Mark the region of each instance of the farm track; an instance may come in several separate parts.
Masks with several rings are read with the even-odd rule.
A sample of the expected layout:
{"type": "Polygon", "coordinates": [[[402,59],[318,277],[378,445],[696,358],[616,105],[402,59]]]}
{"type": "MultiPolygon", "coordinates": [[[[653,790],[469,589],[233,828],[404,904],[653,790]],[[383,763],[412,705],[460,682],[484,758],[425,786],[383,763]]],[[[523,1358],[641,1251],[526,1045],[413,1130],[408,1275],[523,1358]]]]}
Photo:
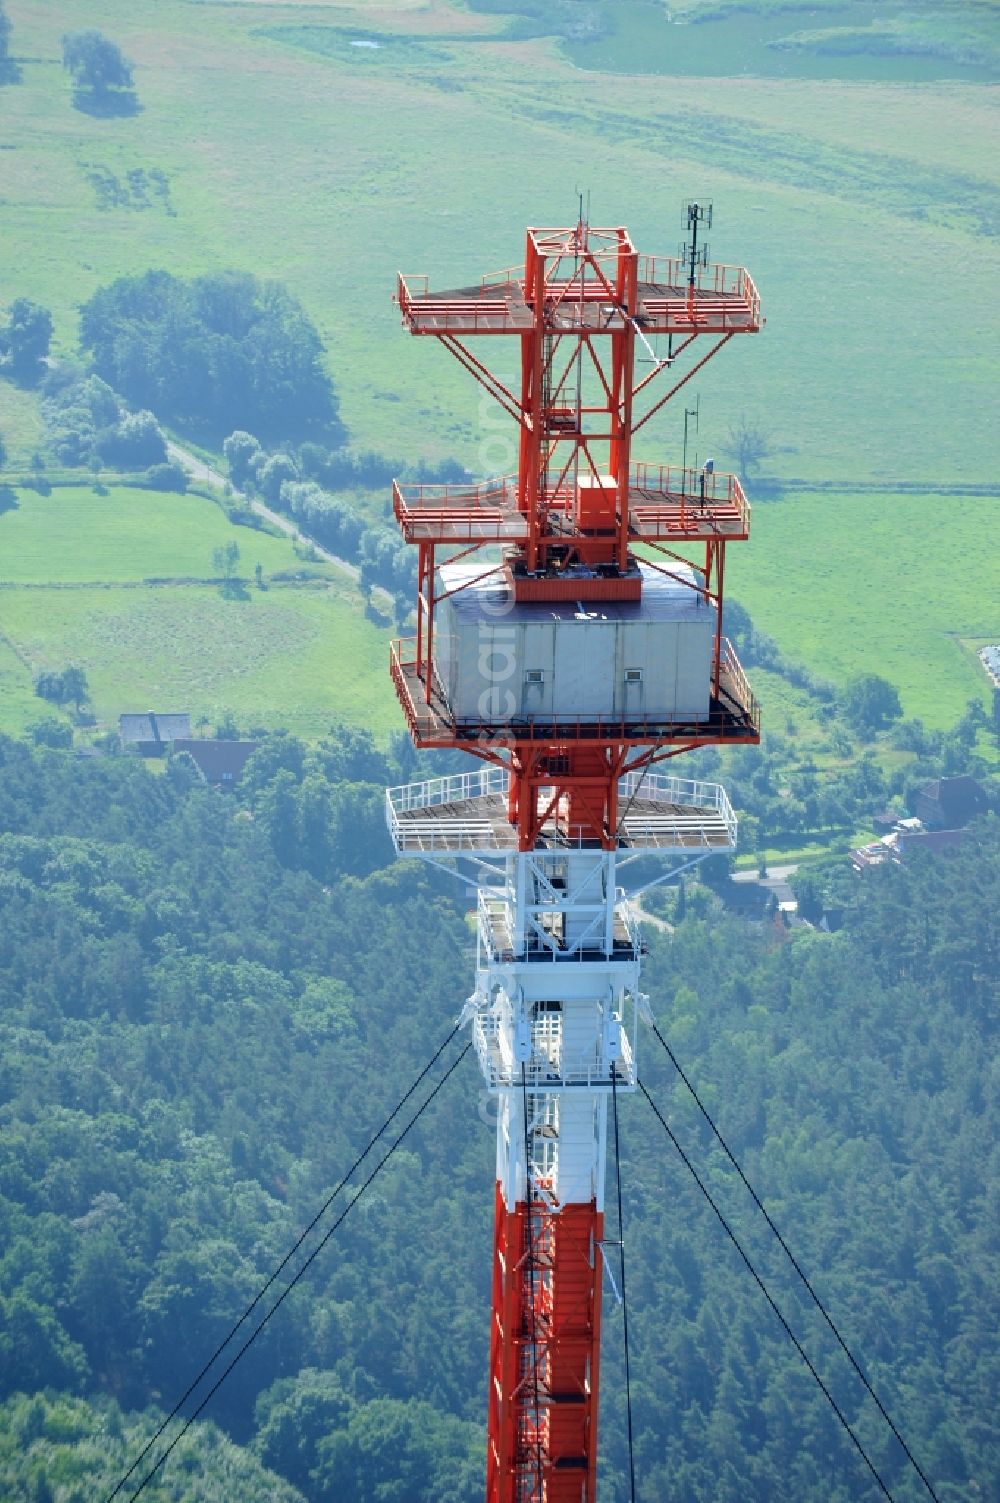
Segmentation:
{"type": "MultiPolygon", "coordinates": [[[[232,499],[244,502],[250,510],[291,538],[304,540],[322,560],[345,571],[356,584],[360,578],[360,568],[342,557],[333,553],[304,533],[295,521],[269,507],[263,502],[240,491],[231,489],[232,499]]],[[[167,450],[169,458],[182,466],[192,479],[222,490],[230,483],[223,474],[175,442],[167,441],[167,450]]],[[[393,598],[390,592],[377,585],[372,588],[372,595],[382,598],[391,605],[393,598]]]]}

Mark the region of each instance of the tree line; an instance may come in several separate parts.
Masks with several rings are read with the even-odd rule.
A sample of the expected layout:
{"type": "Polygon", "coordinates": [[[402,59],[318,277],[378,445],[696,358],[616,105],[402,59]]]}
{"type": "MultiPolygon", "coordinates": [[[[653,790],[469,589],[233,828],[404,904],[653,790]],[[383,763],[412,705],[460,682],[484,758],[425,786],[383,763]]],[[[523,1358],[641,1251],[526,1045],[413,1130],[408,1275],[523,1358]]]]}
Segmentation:
{"type": "Polygon", "coordinates": [[[168,458],[166,439],[158,421],[149,410],[131,411],[120,395],[97,375],[86,375],[65,362],[52,368],[42,382],[42,411],[52,449],[59,462],[72,467],[85,466],[96,472],[105,467],[130,472],[141,472],[145,484],[155,489],[184,491],[188,485],[184,468],[168,458]]]}
{"type": "Polygon", "coordinates": [[[323,367],[321,338],[300,304],[282,285],[233,270],[186,279],[155,269],[141,275],[121,278],[96,292],[81,310],[80,347],[90,355],[96,373],[135,406],[150,408],[163,418],[221,437],[239,424],[252,424],[263,434],[307,436],[311,429],[334,434],[341,432],[333,386],[323,367]]]}
{"type": "Polygon", "coordinates": [[[394,596],[397,620],[402,625],[412,609],[416,585],[416,568],[412,550],[393,527],[370,524],[346,492],[388,487],[396,475],[427,481],[444,482],[464,479],[466,471],[454,460],[412,468],[373,452],[351,453],[307,441],[296,450],[268,451],[254,434],[239,429],[224,439],[223,448],[234,487],[258,495],[296,520],[307,537],[360,566],[360,585],[366,596],[376,584],[394,596]]]}

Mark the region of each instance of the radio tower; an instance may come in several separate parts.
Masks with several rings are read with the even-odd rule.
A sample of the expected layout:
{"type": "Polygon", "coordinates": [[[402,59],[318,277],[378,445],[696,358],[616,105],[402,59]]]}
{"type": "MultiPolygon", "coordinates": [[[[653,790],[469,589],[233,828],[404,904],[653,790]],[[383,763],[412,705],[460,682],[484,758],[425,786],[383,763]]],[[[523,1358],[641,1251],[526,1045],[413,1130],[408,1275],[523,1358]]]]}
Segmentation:
{"type": "Polygon", "coordinates": [[[639,257],[625,228],[528,229],[524,264],[453,291],[431,292],[426,277],[398,277],[397,304],[411,333],[435,338],[465,366],[519,426],[517,476],[451,485],[393,484],[394,511],[404,537],[419,549],[416,636],[392,646],[391,673],[415,746],[465,750],[484,767],[387,791],[387,818],[397,851],[454,869],[464,859],[479,878],[476,980],[465,1010],[488,1089],[497,1099],[497,1153],[488,1418],[486,1503],[595,1503],[608,1097],[635,1090],[642,945],[621,881],[632,863],[656,854],[666,865],[655,881],[736,844],[735,816],[721,786],[652,772],[650,767],[694,746],[759,741],[757,704],[721,625],[725,545],[748,537],[749,507],[736,477],[632,462],[631,438],[730,338],[761,328],[758,294],[744,269],[709,265],[697,229],[711,218],[709,205],[689,206],[690,241],[675,258],[639,257]],[[468,345],[472,336],[516,343],[519,384],[506,384],[468,345]],[[655,354],[654,337],[667,337],[667,358],[655,354]],[[663,382],[684,356],[686,373],[663,382]],[[637,374],[637,343],[650,369],[637,374]]]}

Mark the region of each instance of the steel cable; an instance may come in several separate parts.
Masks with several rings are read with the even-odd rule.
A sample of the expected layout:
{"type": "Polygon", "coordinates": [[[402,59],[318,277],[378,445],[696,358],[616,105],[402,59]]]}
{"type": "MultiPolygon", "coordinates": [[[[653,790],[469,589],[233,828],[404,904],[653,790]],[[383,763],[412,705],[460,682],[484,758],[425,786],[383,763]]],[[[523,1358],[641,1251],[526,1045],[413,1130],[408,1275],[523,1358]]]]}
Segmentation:
{"type": "MultiPolygon", "coordinates": [[[[106,1499],[110,1503],[119,1493],[209,1371],[271,1287],[360,1165],[457,1033],[460,1025],[456,1025],[361,1154],[285,1257],[268,1279],[152,1437],[106,1499]]],[[[449,1067],[445,1074],[393,1142],[385,1155],[361,1186],[356,1195],[305,1260],[262,1319],[136,1489],[129,1497],[128,1503],[134,1503],[190,1427],[350,1212],[465,1056],[472,1046],[467,1044],[449,1067]]]]}
{"type": "Polygon", "coordinates": [[[897,1427],[883,1405],[823,1303],[736,1159],[697,1092],[654,1022],[652,1029],[726,1155],[835,1338],[852,1367],[934,1502],[939,1503],[936,1493],[897,1427]]]}
{"type": "Polygon", "coordinates": [[[630,1375],[630,1358],[627,1299],[626,1294],[624,1234],[623,1229],[618,1107],[616,1082],[617,1076],[614,1064],[612,1064],[612,1092],[615,1154],[621,1289],[626,1396],[627,1426],[630,1483],[630,1503],[635,1503],[636,1496],[630,1375]]]}
{"type": "Polygon", "coordinates": [[[894,1503],[892,1496],[856,1434],[773,1298],[714,1199],[668,1124],[656,1106],[643,1082],[639,1081],[638,1086],[741,1258],[807,1368],[826,1398],[841,1424],[889,1503],[894,1503]]]}

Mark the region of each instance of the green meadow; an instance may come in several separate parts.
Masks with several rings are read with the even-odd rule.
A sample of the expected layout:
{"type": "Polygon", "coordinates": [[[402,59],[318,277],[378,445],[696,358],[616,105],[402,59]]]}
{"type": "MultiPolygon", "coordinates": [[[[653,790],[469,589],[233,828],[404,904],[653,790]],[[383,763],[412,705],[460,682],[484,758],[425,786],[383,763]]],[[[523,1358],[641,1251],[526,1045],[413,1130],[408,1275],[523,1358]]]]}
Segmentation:
{"type": "MultiPolygon", "coordinates": [[[[273,589],[233,601],[211,587],[167,587],[85,586],[5,592],[0,602],[0,629],[31,668],[59,667],[72,660],[87,671],[97,722],[111,729],[122,710],[189,710],[194,723],[218,724],[230,711],[241,726],[285,727],[308,738],[322,735],[335,720],[367,725],[382,740],[397,724],[388,679],[386,637],[365,619],[360,601],[355,608],[330,590],[273,589]]],[[[47,708],[36,699],[30,719],[40,719],[47,708]]],[[[29,708],[21,695],[22,715],[29,708]]]]}
{"type": "Polygon", "coordinates": [[[337,569],[301,565],[289,541],[231,525],[213,502],[197,496],[166,496],[120,488],[100,497],[83,490],[58,490],[46,498],[22,490],[17,507],[0,515],[0,694],[5,728],[17,730],[51,712],[31,691],[32,675],[73,662],[86,669],[99,728],[111,728],[123,711],[188,709],[194,722],[219,723],[228,710],[242,726],[287,727],[305,736],[321,735],[335,719],[367,724],[381,739],[396,726],[387,670],[387,631],[366,614],[360,595],[337,569]],[[241,548],[239,573],[251,582],[237,594],[226,595],[213,580],[213,550],[231,540],[241,548]],[[251,583],[259,561],[267,588],[260,591],[251,583]],[[308,575],[302,581],[275,581],[273,575],[308,575]]]}
{"type": "MultiPolygon", "coordinates": [[[[771,434],[776,472],[817,478],[990,480],[996,440],[984,434],[982,407],[997,360],[985,292],[1000,271],[995,89],[952,81],[910,86],[739,77],[726,80],[581,71],[547,38],[516,42],[483,39],[501,21],[436,1],[416,8],[158,2],[155,11],[120,0],[77,0],[73,24],[100,24],[135,61],[139,115],[98,120],[74,110],[58,57],[66,7],[56,0],[11,0],[16,52],[25,55],[22,83],[3,89],[5,230],[0,299],[26,293],[54,309],[60,347],[74,348],[78,304],[116,276],[154,265],[182,274],[238,265],[286,281],[324,334],[345,420],[356,444],[412,456],[453,453],[475,469],[482,440],[478,391],[429,342],[404,339],[391,300],[396,268],[429,272],[442,287],[522,259],[523,225],[571,219],[578,186],[589,190],[594,222],[627,222],[643,249],[671,254],[681,237],[683,207],[689,193],[715,197],[714,258],[748,264],[761,288],[769,326],[760,338],[734,342],[700,378],[704,443],[720,450],[733,417],[743,411],[771,434]],[[162,174],[165,192],[132,191],[130,174],[162,174]]],[[[677,410],[643,437],[648,457],[671,456],[679,440],[677,410]]]]}
{"type": "MultiPolygon", "coordinates": [[[[462,8],[445,0],[372,4],[76,0],[71,24],[100,26],[135,61],[139,114],[99,119],[74,110],[58,51],[67,11],[61,0],[7,0],[23,82],[0,89],[4,238],[0,251],[0,304],[25,294],[53,309],[58,353],[74,352],[79,304],[117,276],[161,265],[182,276],[234,266],[279,279],[302,301],[322,333],[352,444],[411,460],[454,456],[475,471],[495,469],[497,429],[473,382],[431,341],[405,338],[391,300],[396,269],[427,273],[443,288],[521,260],[524,224],[570,221],[583,188],[595,223],[627,223],[643,251],[674,253],[688,197],[713,197],[712,259],[747,264],[760,286],[768,325],[758,338],[733,340],[640,435],[637,458],[679,460],[684,402],[701,401],[697,452],[727,468],[728,428],[741,417],[764,431],[770,450],[763,469],[787,485],[784,500],[756,506],[754,538],[730,570],[735,592],[787,654],[832,680],[876,670],[898,682],[907,712],[943,725],[985,684],[963,640],[1000,636],[1000,603],[987,547],[998,496],[936,495],[938,490],[996,486],[1000,437],[988,414],[998,372],[994,286],[1000,284],[1000,188],[996,85],[973,77],[967,53],[989,70],[997,6],[893,11],[893,28],[930,35],[929,51],[849,52],[798,33],[869,27],[871,6],[820,6],[813,21],[768,5],[718,7],[737,55],[749,12],[799,37],[790,51],[768,50],[776,72],[712,73],[704,56],[716,22],[694,25],[686,63],[658,4],[621,3],[611,37],[592,43],[507,35],[513,18],[492,4],[462,8]],[[796,494],[794,478],[871,486],[866,496],[796,494]],[[895,483],[926,484],[928,495],[892,496],[895,483]]],[[[41,434],[33,398],[0,381],[0,426],[15,465],[25,465],[41,434]]]]}
{"type": "MultiPolygon", "coordinates": [[[[89,487],[56,487],[48,497],[23,488],[17,494],[17,506],[0,515],[0,582],[14,584],[139,582],[143,579],[190,576],[201,581],[214,577],[213,551],[234,540],[241,551],[237,573],[251,577],[258,561],[266,573],[301,568],[289,540],[246,528],[234,528],[218,505],[198,494],[165,494],[124,486],[99,494],[89,487]]],[[[318,572],[334,576],[330,568],[318,572]]]]}
{"type": "Polygon", "coordinates": [[[44,717],[46,707],[33,694],[30,667],[21,658],[13,643],[4,635],[5,627],[0,622],[0,705],[2,709],[2,726],[7,733],[17,733],[30,724],[44,717]]]}
{"type": "Polygon", "coordinates": [[[698,3],[670,8],[668,21],[663,16],[664,7],[647,0],[614,0],[614,26],[596,40],[566,40],[565,53],[579,67],[632,73],[644,72],[717,78],[750,75],[784,80],[797,78],[887,84],[927,83],[944,81],[995,82],[1000,74],[1000,37],[997,33],[995,8],[989,3],[964,4],[960,8],[943,3],[859,3],[855,0],[764,0],[756,5],[698,3]]]}
{"type": "MultiPolygon", "coordinates": [[[[754,508],[750,543],[729,549],[728,584],[761,630],[776,639],[788,655],[798,658],[835,683],[843,683],[863,664],[897,686],[905,714],[938,729],[954,724],[972,696],[983,697],[986,680],[968,638],[978,646],[1000,628],[1000,550],[984,534],[984,509],[998,504],[969,498],[871,494],[839,496],[803,494],[754,508]]],[[[767,712],[768,693],[760,695],[767,712]]]]}

